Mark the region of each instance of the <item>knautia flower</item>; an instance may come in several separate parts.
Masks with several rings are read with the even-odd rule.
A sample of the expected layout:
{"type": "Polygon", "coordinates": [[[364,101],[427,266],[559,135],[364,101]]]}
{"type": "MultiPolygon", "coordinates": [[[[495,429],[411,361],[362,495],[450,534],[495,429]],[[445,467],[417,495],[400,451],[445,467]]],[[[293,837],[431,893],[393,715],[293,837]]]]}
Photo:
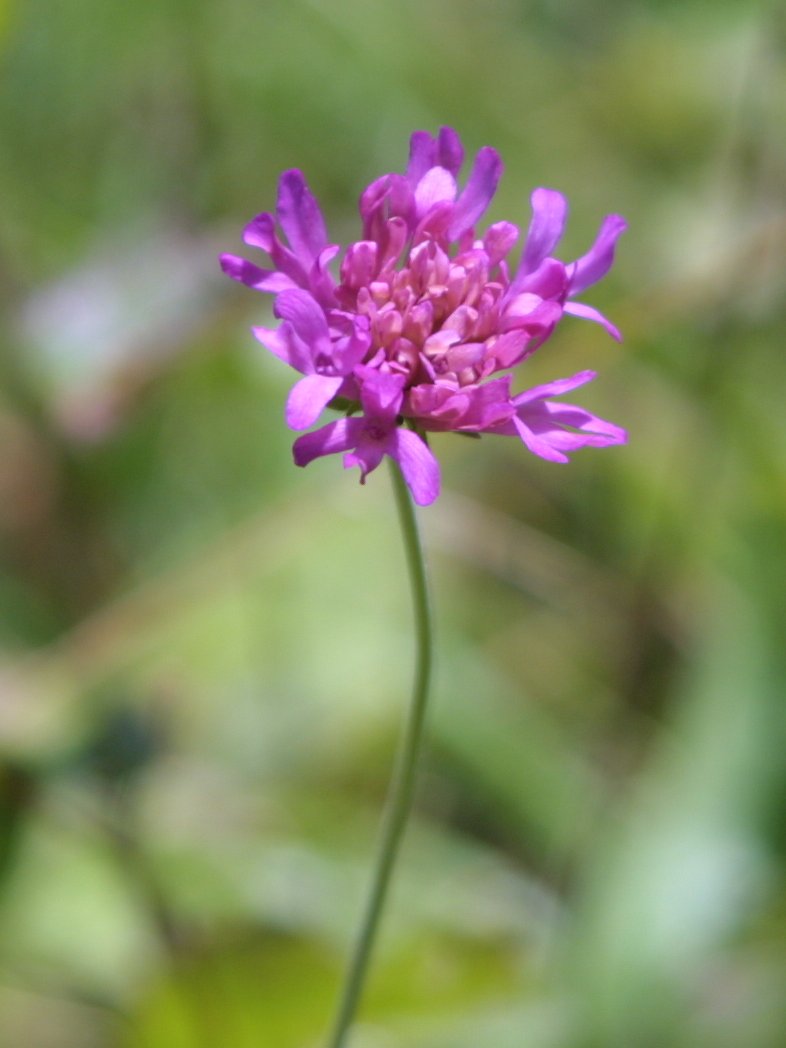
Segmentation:
{"type": "Polygon", "coordinates": [[[581,408],[555,399],[596,377],[589,370],[515,394],[510,373],[548,339],[565,313],[598,322],[618,341],[620,333],[602,314],[574,298],[605,275],[613,263],[616,241],[627,225],[619,215],[607,215],[589,252],[568,265],[551,256],[562,235],[567,214],[567,200],[557,191],[540,187],[531,194],[532,218],[516,265],[508,262],[521,235],[518,226],[502,220],[478,234],[475,227],[494,195],[503,169],[499,154],[488,146],[479,150],[464,189],[459,190],[456,179],[463,162],[463,147],[456,131],[443,127],[436,137],[420,130],[412,135],[406,174],[388,173],[370,184],[359,198],[363,237],[345,248],[329,243],[321,211],[300,170],[289,170],[280,177],[276,214],[259,214],[244,230],[244,243],[268,254],[272,266],[265,269],[229,253],[220,258],[225,273],[254,289],[273,294],[278,328],[255,327],[254,334],[265,347],[303,375],[289,394],[285,420],[295,430],[310,428],[329,404],[343,411],[344,416],[298,438],[292,447],[296,464],[304,466],[319,456],[344,452],[344,467],[359,466],[362,482],[387,454],[397,462],[418,505],[430,504],[439,494],[439,464],[426,442],[429,431],[518,436],[532,453],[555,462],[567,462],[568,453],[583,447],[625,443],[625,431],[581,408]],[[341,254],[336,278],[329,266],[341,254]]]}

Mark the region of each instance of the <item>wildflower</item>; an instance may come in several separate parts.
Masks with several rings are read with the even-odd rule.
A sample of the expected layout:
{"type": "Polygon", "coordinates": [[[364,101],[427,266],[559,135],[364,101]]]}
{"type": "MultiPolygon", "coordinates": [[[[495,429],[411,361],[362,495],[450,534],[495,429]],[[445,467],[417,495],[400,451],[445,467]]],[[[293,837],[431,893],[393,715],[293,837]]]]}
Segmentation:
{"type": "Polygon", "coordinates": [[[302,467],[317,457],[344,451],[344,467],[360,466],[362,483],[386,454],[398,463],[417,503],[430,504],[439,494],[439,466],[426,441],[428,432],[450,431],[518,436],[531,452],[550,461],[565,462],[576,448],[625,443],[626,431],[584,410],[554,399],[596,377],[589,370],[514,395],[511,372],[549,338],[564,314],[595,321],[619,341],[618,329],[596,309],[574,298],[603,277],[613,264],[616,241],[627,225],[619,215],[607,216],[590,251],[569,265],[551,255],[562,236],[567,215],[567,200],[557,191],[540,187],[531,194],[532,217],[516,267],[508,262],[521,233],[512,222],[496,222],[479,235],[474,230],[495,193],[503,169],[499,155],[489,146],[478,151],[466,185],[460,191],[456,179],[463,162],[463,148],[457,132],[443,127],[436,137],[421,131],[412,134],[407,172],[386,174],[369,185],[359,198],[363,237],[343,250],[336,279],[329,266],[342,249],[329,243],[321,211],[300,170],[289,170],[280,177],[276,214],[259,214],[244,230],[244,243],[267,253],[273,268],[264,268],[225,253],[220,260],[226,274],[254,289],[274,294],[278,328],[255,327],[254,334],[269,350],[303,375],[289,394],[285,416],[291,429],[309,429],[329,404],[344,410],[345,416],[297,438],[293,448],[295,462],[302,467]]]}

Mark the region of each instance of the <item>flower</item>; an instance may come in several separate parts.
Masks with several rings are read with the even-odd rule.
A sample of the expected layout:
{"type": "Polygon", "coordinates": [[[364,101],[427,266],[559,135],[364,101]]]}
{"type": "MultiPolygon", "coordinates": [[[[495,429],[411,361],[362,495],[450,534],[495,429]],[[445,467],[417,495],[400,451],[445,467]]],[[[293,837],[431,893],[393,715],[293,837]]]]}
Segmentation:
{"type": "Polygon", "coordinates": [[[456,181],[463,162],[463,147],[456,131],[443,127],[436,137],[422,130],[412,134],[407,172],[387,174],[371,183],[360,196],[361,238],[344,249],[329,243],[320,207],[299,170],[286,171],[280,178],[275,216],[265,212],[252,220],[243,233],[244,243],[267,254],[272,266],[266,269],[230,253],[220,256],[224,273],[250,287],[274,295],[278,328],[253,328],[260,343],[303,375],[290,392],[285,417],[292,430],[309,429],[329,404],[344,411],[345,416],[297,438],[293,447],[294,461],[303,467],[315,458],[343,451],[345,467],[359,466],[362,483],[386,455],[397,461],[418,505],[433,503],[439,493],[439,465],[427,443],[427,433],[449,431],[517,436],[537,456],[560,463],[579,447],[619,444],[627,441],[625,430],[557,398],[596,377],[588,370],[514,395],[511,372],[548,339],[565,313],[597,322],[619,341],[619,330],[596,309],[574,298],[602,278],[613,264],[616,243],[627,224],[618,214],[605,217],[591,250],[569,265],[552,256],[566,226],[567,200],[557,191],[540,187],[531,194],[532,216],[517,266],[507,261],[521,235],[517,225],[496,221],[479,236],[474,229],[495,193],[503,169],[499,154],[489,146],[479,150],[463,190],[456,181]],[[341,254],[336,278],[329,266],[341,254]]]}

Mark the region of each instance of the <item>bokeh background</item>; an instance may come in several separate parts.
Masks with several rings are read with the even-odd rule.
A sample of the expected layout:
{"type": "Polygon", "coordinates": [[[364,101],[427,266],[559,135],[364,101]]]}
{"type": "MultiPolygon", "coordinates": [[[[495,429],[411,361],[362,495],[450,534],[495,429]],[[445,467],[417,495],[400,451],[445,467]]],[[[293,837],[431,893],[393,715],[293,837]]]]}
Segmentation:
{"type": "Polygon", "coordinates": [[[412,129],[457,126],[470,152],[490,143],[503,154],[507,170],[490,217],[526,224],[531,187],[558,186],[573,204],[563,258],[584,252],[604,213],[620,211],[630,220],[613,274],[588,297],[624,329],[622,349],[594,326],[567,318],[521,377],[530,385],[589,367],[601,374],[580,401],[631,430],[629,447],[579,453],[566,468],[535,459],[513,440],[436,438],[446,492],[423,516],[439,623],[439,673],[419,798],[353,1048],[778,1048],[786,1039],[785,470],[786,23],[781,5],[665,0],[489,0],[148,0],[7,0],[0,4],[0,541],[0,1025],[3,1048],[318,1048],[323,1042],[359,910],[412,666],[410,607],[388,478],[381,469],[364,488],[332,458],[296,471],[282,414],[291,375],[249,336],[250,324],[270,322],[269,302],[220,276],[217,252],[239,250],[241,225],[273,203],[279,170],[302,167],[321,201],[336,242],[354,234],[358,191],[381,172],[402,169],[412,129]]]}

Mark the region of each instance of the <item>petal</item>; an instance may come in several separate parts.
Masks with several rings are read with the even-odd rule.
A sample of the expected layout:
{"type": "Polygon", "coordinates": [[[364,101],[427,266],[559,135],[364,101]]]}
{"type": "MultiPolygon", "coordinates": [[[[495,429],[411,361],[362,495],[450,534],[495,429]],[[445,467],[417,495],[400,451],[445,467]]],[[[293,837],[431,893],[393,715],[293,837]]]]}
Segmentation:
{"type": "Polygon", "coordinates": [[[465,417],[460,420],[460,429],[477,431],[498,424],[513,414],[514,409],[510,399],[511,376],[507,375],[475,386],[464,387],[463,391],[466,395],[469,402],[465,417]]]}
{"type": "Polygon", "coordinates": [[[514,279],[511,283],[505,296],[508,300],[514,295],[524,292],[532,292],[545,299],[563,299],[567,294],[569,287],[569,276],[565,264],[554,258],[546,257],[534,271],[527,271],[524,265],[520,266],[514,279]]]}
{"type": "Polygon", "coordinates": [[[626,430],[593,414],[578,406],[562,403],[544,402],[542,406],[552,421],[562,426],[568,426],[574,429],[580,430],[594,438],[593,443],[600,444],[622,444],[627,442],[628,435],[626,430]]]}
{"type": "Polygon", "coordinates": [[[323,217],[316,199],[310,191],[303,175],[299,170],[293,169],[283,173],[280,177],[277,204],[277,217],[295,255],[305,268],[309,269],[319,254],[327,245],[327,237],[323,217]]]}
{"type": "Polygon", "coordinates": [[[622,343],[622,336],[618,329],[606,318],[597,310],[587,304],[576,302],[567,302],[564,307],[564,312],[579,317],[599,323],[616,340],[622,343]]]}
{"type": "Polygon", "coordinates": [[[567,378],[561,379],[532,388],[516,395],[513,399],[513,403],[518,406],[547,397],[559,396],[591,381],[596,377],[596,372],[587,370],[576,374],[567,378]]]}
{"type": "Polygon", "coordinates": [[[342,376],[330,377],[312,373],[299,380],[290,392],[287,402],[285,415],[287,424],[291,429],[299,430],[308,428],[316,421],[322,411],[337,393],[344,380],[342,376]]]}
{"type": "Polygon", "coordinates": [[[250,246],[256,247],[268,253],[277,269],[291,278],[295,286],[304,287],[308,286],[307,269],[293,252],[282,244],[276,234],[274,219],[269,213],[262,213],[254,218],[245,228],[243,234],[243,240],[250,246]]]}
{"type": "Polygon", "coordinates": [[[360,396],[364,412],[369,419],[386,427],[393,424],[402,402],[405,379],[403,375],[384,372],[372,367],[362,365],[355,368],[354,373],[360,384],[360,396]]]}
{"type": "Polygon", "coordinates": [[[527,354],[527,348],[533,337],[531,332],[523,327],[517,327],[499,336],[489,348],[487,345],[487,359],[494,359],[494,371],[510,368],[521,361],[527,354]]]}
{"type": "Polygon", "coordinates": [[[490,226],[483,237],[483,246],[488,256],[489,266],[492,267],[500,262],[508,253],[514,245],[519,236],[519,229],[512,223],[505,221],[501,221],[490,226]]]}
{"type": "Polygon", "coordinates": [[[534,190],[531,196],[532,216],[520,264],[526,274],[534,271],[551,253],[563,234],[568,208],[567,199],[557,191],[542,187],[534,190]]]}
{"type": "Polygon", "coordinates": [[[436,163],[456,175],[462,166],[464,155],[464,149],[459,135],[455,130],[444,125],[440,130],[438,135],[436,153],[436,163]]]}
{"type": "Polygon", "coordinates": [[[285,322],[277,330],[258,326],[252,328],[252,333],[270,352],[301,373],[310,374],[315,370],[311,350],[296,335],[291,325],[285,322]]]}
{"type": "Polygon", "coordinates": [[[485,211],[495,193],[503,168],[502,162],[498,153],[490,147],[483,147],[477,154],[468,183],[456,203],[449,231],[449,235],[452,240],[458,239],[463,233],[472,227],[485,211]]]}
{"type": "Polygon", "coordinates": [[[378,265],[378,246],[376,242],[363,240],[353,243],[348,247],[340,266],[341,281],[349,289],[356,290],[369,284],[376,276],[378,265]]]}
{"type": "Polygon", "coordinates": [[[220,264],[224,273],[231,278],[253,289],[274,293],[290,289],[296,286],[290,278],[283,274],[273,270],[264,269],[237,256],[225,253],[220,256],[220,264]]]}
{"type": "Polygon", "coordinates": [[[500,323],[500,330],[504,332],[515,331],[525,331],[531,341],[527,348],[527,356],[540,346],[551,334],[561,318],[563,310],[558,302],[538,300],[536,296],[532,296],[538,304],[528,312],[523,312],[523,300],[531,296],[521,295],[515,302],[522,302],[521,312],[516,314],[505,314],[500,323]]]}
{"type": "Polygon", "coordinates": [[[409,234],[409,227],[406,220],[400,216],[394,216],[385,222],[384,235],[379,239],[382,249],[379,259],[380,270],[385,268],[394,266],[402,252],[409,234]]]}
{"type": "Polygon", "coordinates": [[[274,234],[274,219],[269,213],[263,213],[256,216],[244,229],[242,239],[247,245],[258,248],[268,253],[271,251],[274,234]]]}
{"type": "Polygon", "coordinates": [[[567,456],[552,446],[550,442],[532,431],[520,417],[515,417],[513,421],[519,436],[530,451],[540,457],[550,461],[566,464],[569,460],[567,456]]]}
{"type": "Polygon", "coordinates": [[[335,291],[336,282],[332,274],[327,267],[340,250],[340,245],[329,245],[320,252],[315,261],[309,275],[309,286],[315,298],[321,306],[328,307],[334,305],[336,300],[335,291]]]}
{"type": "Polygon", "coordinates": [[[386,452],[386,440],[371,437],[366,434],[362,435],[354,452],[349,452],[343,456],[343,465],[346,470],[356,466],[360,467],[361,472],[360,482],[364,484],[367,475],[379,466],[386,452]]]}
{"type": "Polygon", "coordinates": [[[296,466],[305,466],[318,457],[349,450],[358,444],[364,422],[361,418],[341,418],[311,432],[298,437],[293,444],[293,455],[296,466]]]}
{"type": "Polygon", "coordinates": [[[415,215],[415,205],[412,187],[404,176],[396,174],[388,174],[372,182],[362,193],[359,204],[360,213],[363,221],[363,239],[382,242],[385,234],[385,224],[392,217],[401,217],[409,229],[414,225],[415,215]]]}
{"type": "Polygon", "coordinates": [[[407,181],[414,188],[430,168],[434,167],[436,163],[437,143],[433,136],[427,131],[415,131],[410,138],[410,144],[409,159],[406,174],[407,181]]]}
{"type": "Polygon", "coordinates": [[[442,167],[433,167],[421,178],[415,189],[415,200],[418,218],[424,216],[436,205],[446,202],[451,203],[455,200],[457,187],[455,179],[451,173],[442,167]]]}
{"type": "Polygon", "coordinates": [[[398,428],[393,435],[391,441],[392,446],[388,452],[397,462],[415,501],[418,505],[428,505],[438,497],[440,490],[440,468],[437,460],[422,438],[412,431],[404,428],[398,428]]]}
{"type": "Polygon", "coordinates": [[[315,351],[330,352],[329,332],[324,312],[311,295],[301,288],[282,292],[276,299],[274,309],[275,315],[290,323],[296,334],[310,347],[315,351]]]}
{"type": "Polygon", "coordinates": [[[607,273],[613,263],[617,240],[627,227],[626,221],[620,215],[612,214],[604,218],[595,242],[589,251],[575,262],[571,277],[570,295],[577,294],[598,281],[607,273]]]}

